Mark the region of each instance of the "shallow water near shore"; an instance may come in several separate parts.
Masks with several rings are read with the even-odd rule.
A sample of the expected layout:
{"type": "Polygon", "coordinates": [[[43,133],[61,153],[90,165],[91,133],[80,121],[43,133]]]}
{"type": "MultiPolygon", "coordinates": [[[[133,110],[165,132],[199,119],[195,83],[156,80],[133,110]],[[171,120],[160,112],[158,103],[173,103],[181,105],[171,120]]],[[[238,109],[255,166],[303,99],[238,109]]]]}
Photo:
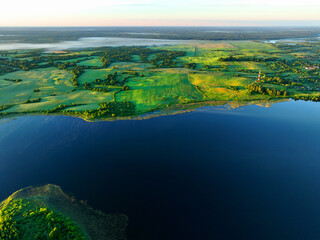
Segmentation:
{"type": "Polygon", "coordinates": [[[206,239],[318,239],[320,235],[319,227],[320,217],[320,146],[320,104],[311,102],[291,101],[275,104],[268,108],[253,105],[232,109],[209,107],[200,108],[193,112],[144,120],[125,120],[110,122],[87,122],[77,118],[58,116],[26,116],[0,120],[0,198],[4,199],[13,192],[26,186],[50,183],[60,185],[65,192],[73,193],[78,199],[88,200],[89,205],[109,213],[125,213],[129,218],[128,239],[206,239]]]}

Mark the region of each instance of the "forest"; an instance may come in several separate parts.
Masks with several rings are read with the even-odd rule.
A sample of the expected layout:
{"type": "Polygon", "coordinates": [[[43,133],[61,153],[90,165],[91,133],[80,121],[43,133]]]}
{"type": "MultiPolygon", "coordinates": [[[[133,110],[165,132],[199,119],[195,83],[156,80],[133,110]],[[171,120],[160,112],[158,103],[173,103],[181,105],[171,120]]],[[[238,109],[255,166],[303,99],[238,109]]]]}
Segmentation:
{"type": "Polygon", "coordinates": [[[39,201],[34,201],[23,199],[12,199],[0,204],[0,240],[17,240],[22,239],[26,240],[41,239],[64,240],[68,239],[73,240],[84,240],[86,239],[81,229],[69,219],[61,214],[48,208],[45,204],[39,201]]]}

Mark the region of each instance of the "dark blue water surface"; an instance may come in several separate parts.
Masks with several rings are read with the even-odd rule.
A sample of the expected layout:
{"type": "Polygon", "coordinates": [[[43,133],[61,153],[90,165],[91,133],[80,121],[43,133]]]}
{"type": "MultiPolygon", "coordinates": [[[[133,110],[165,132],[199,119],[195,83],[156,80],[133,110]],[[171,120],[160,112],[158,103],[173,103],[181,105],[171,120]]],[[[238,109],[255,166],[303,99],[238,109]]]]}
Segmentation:
{"type": "Polygon", "coordinates": [[[73,193],[78,199],[88,200],[89,205],[109,213],[126,213],[129,218],[128,238],[132,240],[195,239],[207,240],[220,239],[320,239],[320,103],[302,102],[287,102],[275,104],[270,108],[249,106],[233,110],[207,108],[180,115],[159,117],[147,120],[132,120],[90,123],[77,118],[63,117],[26,116],[8,120],[0,120],[0,198],[4,199],[13,192],[26,186],[50,183],[60,185],[65,192],[73,193]]]}

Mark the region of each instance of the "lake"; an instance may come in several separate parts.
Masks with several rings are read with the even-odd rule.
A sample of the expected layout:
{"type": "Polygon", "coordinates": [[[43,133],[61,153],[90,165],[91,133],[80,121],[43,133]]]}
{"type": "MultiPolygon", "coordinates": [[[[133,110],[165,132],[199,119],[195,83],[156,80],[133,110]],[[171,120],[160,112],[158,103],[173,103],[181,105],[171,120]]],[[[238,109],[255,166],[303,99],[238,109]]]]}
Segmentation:
{"type": "Polygon", "coordinates": [[[128,238],[133,240],[194,239],[208,240],[217,239],[320,239],[320,103],[290,101],[276,104],[269,108],[250,106],[227,110],[221,107],[205,107],[192,112],[170,116],[165,116],[144,120],[126,120],[110,122],[86,122],[80,119],[60,116],[26,116],[0,120],[0,198],[4,199],[13,192],[26,186],[50,183],[60,185],[65,192],[72,193],[79,199],[88,200],[89,205],[109,213],[126,213],[129,218],[128,238]]]}
{"type": "Polygon", "coordinates": [[[194,41],[180,40],[169,40],[155,39],[133,38],[126,38],[104,37],[87,37],[85,38],[81,38],[76,41],[63,41],[56,43],[28,43],[12,42],[14,41],[0,43],[0,51],[7,50],[32,49],[45,49],[49,51],[55,51],[73,49],[80,49],[102,47],[108,47],[131,46],[154,46],[173,45],[189,43],[194,43],[194,41]]]}

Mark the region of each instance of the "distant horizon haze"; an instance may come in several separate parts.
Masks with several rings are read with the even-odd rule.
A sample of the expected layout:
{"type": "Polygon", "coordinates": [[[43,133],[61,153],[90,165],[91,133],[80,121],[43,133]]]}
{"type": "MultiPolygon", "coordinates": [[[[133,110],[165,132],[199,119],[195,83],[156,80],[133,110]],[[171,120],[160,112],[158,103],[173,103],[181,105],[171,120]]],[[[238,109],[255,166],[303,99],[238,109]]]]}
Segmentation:
{"type": "Polygon", "coordinates": [[[319,22],[307,23],[302,23],[304,22],[293,24],[295,23],[289,24],[277,25],[273,24],[255,25],[218,25],[10,25],[4,26],[0,25],[0,28],[295,28],[295,27],[299,28],[308,27],[312,28],[316,28],[320,27],[320,20],[319,22]]]}
{"type": "Polygon", "coordinates": [[[37,0],[12,0],[1,3],[0,12],[0,26],[7,27],[19,27],[36,26],[43,27],[76,26],[92,27],[105,26],[213,26],[320,26],[320,1],[316,0],[307,0],[303,1],[293,0],[261,0],[257,1],[249,0],[226,0],[222,1],[214,0],[199,0],[195,3],[190,0],[177,0],[173,1],[165,0],[160,1],[152,0],[119,0],[115,1],[105,0],[91,0],[90,3],[82,1],[70,0],[69,1],[57,0],[54,2],[48,2],[37,0]]]}
{"type": "Polygon", "coordinates": [[[0,28],[33,28],[31,27],[38,28],[57,28],[61,27],[65,28],[80,27],[78,28],[85,27],[94,27],[98,28],[109,27],[142,27],[140,28],[147,27],[173,27],[171,28],[178,27],[209,27],[216,28],[231,27],[229,28],[236,27],[242,28],[249,27],[280,27],[278,28],[285,27],[320,27],[320,21],[300,21],[302,22],[294,21],[290,22],[290,21],[284,23],[264,22],[259,23],[261,24],[256,24],[257,21],[252,21],[251,25],[249,21],[238,21],[227,24],[210,24],[204,25],[193,23],[195,24],[184,24],[168,25],[162,24],[156,25],[154,24],[150,25],[146,24],[126,25],[125,24],[121,25],[102,25],[104,24],[98,25],[53,25],[55,24],[49,25],[1,25],[0,23],[0,28]]]}

